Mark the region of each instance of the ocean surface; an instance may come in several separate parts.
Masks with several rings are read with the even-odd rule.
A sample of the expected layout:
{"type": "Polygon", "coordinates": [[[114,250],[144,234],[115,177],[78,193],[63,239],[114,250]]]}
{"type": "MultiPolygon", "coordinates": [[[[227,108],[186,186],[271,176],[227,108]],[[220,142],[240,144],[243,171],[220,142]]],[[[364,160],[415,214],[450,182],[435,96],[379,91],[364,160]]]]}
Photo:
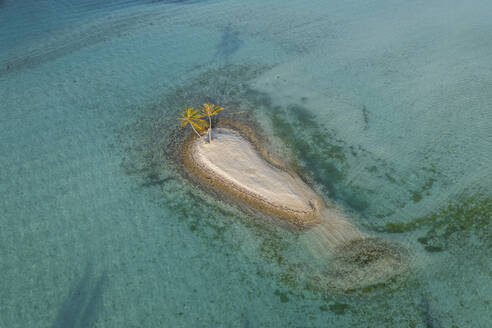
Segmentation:
{"type": "Polygon", "coordinates": [[[492,2],[488,0],[373,0],[314,0],[310,1],[276,0],[84,0],[0,0],[0,327],[119,327],[492,327],[492,2]],[[333,201],[361,232],[405,248],[407,272],[388,281],[343,291],[329,288],[319,274],[337,264],[312,254],[312,244],[324,245],[308,232],[292,229],[245,211],[196,186],[187,179],[173,153],[181,135],[176,118],[185,105],[199,105],[209,100],[227,108],[219,117],[256,122],[269,144],[287,157],[325,199],[333,201]]]}

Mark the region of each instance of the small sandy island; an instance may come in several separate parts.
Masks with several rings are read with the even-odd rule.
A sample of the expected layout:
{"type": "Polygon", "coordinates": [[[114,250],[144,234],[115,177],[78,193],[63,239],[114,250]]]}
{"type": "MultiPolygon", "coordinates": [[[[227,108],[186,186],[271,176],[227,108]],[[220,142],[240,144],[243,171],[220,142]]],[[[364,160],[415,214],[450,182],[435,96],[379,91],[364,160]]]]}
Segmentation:
{"type": "Polygon", "coordinates": [[[260,155],[254,145],[239,133],[231,129],[219,128],[214,129],[213,141],[209,144],[206,137],[190,140],[184,148],[183,155],[185,166],[202,180],[228,195],[238,198],[252,207],[267,214],[286,220],[297,225],[304,225],[321,221],[320,211],[324,206],[323,202],[315,192],[294,173],[289,172],[271,164],[260,155]]]}

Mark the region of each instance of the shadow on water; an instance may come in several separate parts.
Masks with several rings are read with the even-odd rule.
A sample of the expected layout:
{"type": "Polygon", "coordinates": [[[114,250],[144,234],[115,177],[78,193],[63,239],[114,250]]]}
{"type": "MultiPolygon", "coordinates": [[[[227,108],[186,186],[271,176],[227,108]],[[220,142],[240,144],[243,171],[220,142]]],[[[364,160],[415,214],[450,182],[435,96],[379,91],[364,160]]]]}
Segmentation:
{"type": "Polygon", "coordinates": [[[217,47],[216,56],[225,58],[226,60],[232,55],[237,52],[244,42],[243,40],[239,38],[239,32],[233,29],[230,24],[222,31],[221,39],[217,47]]]}
{"type": "Polygon", "coordinates": [[[70,290],[59,311],[55,322],[52,328],[65,328],[70,327],[72,328],[93,327],[97,319],[98,314],[103,305],[103,294],[104,288],[107,282],[107,275],[104,273],[98,277],[94,275],[92,266],[89,262],[86,266],[84,273],[80,279],[70,290]]]}
{"type": "Polygon", "coordinates": [[[424,293],[422,291],[421,296],[420,311],[422,318],[423,323],[424,323],[426,328],[442,328],[442,326],[438,319],[433,316],[430,305],[428,299],[424,293]]]}

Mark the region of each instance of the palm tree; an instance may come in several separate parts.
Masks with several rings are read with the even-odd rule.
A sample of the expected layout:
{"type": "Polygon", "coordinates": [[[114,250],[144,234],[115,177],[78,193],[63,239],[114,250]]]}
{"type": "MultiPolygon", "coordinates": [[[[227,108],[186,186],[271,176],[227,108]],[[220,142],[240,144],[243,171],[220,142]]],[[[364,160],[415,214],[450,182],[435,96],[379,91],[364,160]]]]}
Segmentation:
{"type": "Polygon", "coordinates": [[[203,115],[199,113],[200,112],[191,106],[186,108],[178,119],[181,121],[181,127],[184,127],[189,124],[192,128],[195,133],[200,137],[200,133],[197,131],[203,132],[207,127],[207,123],[201,119],[203,115]]]}
{"type": "Polygon", "coordinates": [[[213,141],[212,136],[212,127],[211,116],[213,116],[217,115],[219,111],[223,110],[224,108],[216,106],[213,104],[209,103],[205,103],[203,106],[202,111],[201,111],[203,116],[208,116],[209,122],[208,135],[209,133],[209,142],[213,141]]]}

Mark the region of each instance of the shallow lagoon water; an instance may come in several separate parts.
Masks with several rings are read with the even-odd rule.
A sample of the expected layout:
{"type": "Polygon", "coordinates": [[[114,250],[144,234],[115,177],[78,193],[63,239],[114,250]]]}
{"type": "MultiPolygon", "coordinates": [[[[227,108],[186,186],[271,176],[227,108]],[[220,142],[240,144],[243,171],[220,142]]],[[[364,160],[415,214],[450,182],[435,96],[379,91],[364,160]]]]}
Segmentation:
{"type": "Polygon", "coordinates": [[[254,1],[115,1],[108,2],[36,1],[20,2],[0,0],[0,141],[0,239],[2,279],[0,283],[0,327],[287,327],[368,327],[491,327],[491,189],[492,173],[491,72],[490,5],[487,1],[376,2],[349,1],[272,2],[254,1]],[[345,294],[321,287],[313,273],[320,272],[324,265],[310,247],[317,239],[259,219],[199,189],[185,179],[170,155],[176,135],[176,117],[182,106],[209,100],[230,106],[229,116],[250,119],[261,125],[269,142],[291,158],[324,197],[334,200],[361,231],[405,247],[410,252],[411,274],[398,281],[345,294]]]}

